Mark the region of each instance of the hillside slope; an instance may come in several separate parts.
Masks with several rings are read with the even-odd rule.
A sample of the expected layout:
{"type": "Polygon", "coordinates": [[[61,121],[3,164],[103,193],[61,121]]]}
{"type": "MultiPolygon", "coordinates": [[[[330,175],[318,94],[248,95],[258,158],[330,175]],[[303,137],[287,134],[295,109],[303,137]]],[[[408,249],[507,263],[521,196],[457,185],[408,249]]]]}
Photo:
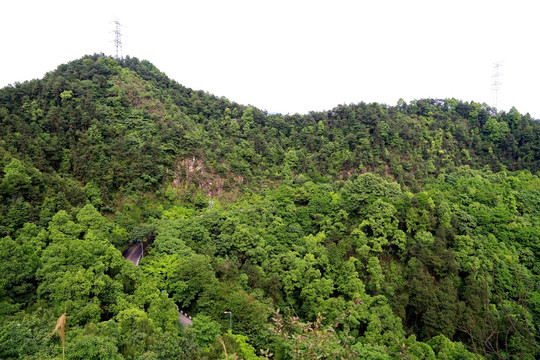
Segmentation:
{"type": "Polygon", "coordinates": [[[120,61],[93,55],[59,67],[44,78],[0,90],[1,147],[12,156],[27,162],[44,174],[72,178],[85,184],[95,182],[108,201],[113,193],[155,189],[172,178],[174,170],[186,159],[202,159],[208,172],[221,176],[226,188],[238,185],[238,175],[243,178],[242,183],[256,186],[282,180],[301,173],[317,181],[344,179],[368,170],[389,177],[414,190],[423,180],[465,165],[477,168],[488,166],[492,171],[528,169],[535,173],[540,167],[540,124],[513,109],[508,113],[495,113],[493,109],[477,103],[465,103],[454,100],[421,100],[392,107],[376,104],[339,106],[328,112],[313,112],[307,115],[269,115],[255,107],[246,107],[202,92],[188,89],[169,79],[149,63],[132,58],[120,61]]]}
{"type": "Polygon", "coordinates": [[[271,358],[460,359],[536,358],[539,354],[540,277],[540,122],[513,109],[506,114],[474,102],[425,99],[393,106],[364,103],[338,106],[330,111],[291,115],[271,114],[199,91],[189,89],[169,79],[149,62],[131,58],[118,60],[94,54],[58,67],[43,78],[0,89],[0,358],[54,359],[62,352],[62,341],[49,335],[62,312],[67,314],[66,355],[68,359],[219,359],[233,354],[242,359],[271,358]],[[122,258],[121,251],[142,241],[146,250],[138,268],[122,258]],[[186,330],[178,325],[178,307],[193,317],[193,325],[186,330]]]}

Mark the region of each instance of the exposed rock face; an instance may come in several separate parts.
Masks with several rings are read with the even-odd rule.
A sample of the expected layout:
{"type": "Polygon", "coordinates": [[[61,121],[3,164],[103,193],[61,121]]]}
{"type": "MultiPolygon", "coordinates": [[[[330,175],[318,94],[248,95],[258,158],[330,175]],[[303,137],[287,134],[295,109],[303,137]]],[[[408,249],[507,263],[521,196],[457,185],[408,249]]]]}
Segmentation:
{"type": "MultiPolygon", "coordinates": [[[[210,168],[206,167],[204,163],[204,158],[199,158],[195,157],[190,158],[186,158],[178,161],[174,174],[174,179],[172,183],[173,187],[177,189],[188,189],[193,183],[198,190],[208,197],[222,198],[224,188],[232,188],[244,184],[244,176],[238,175],[228,172],[226,177],[222,177],[210,168]]],[[[235,196],[238,191],[236,190],[232,192],[235,196]]]]}

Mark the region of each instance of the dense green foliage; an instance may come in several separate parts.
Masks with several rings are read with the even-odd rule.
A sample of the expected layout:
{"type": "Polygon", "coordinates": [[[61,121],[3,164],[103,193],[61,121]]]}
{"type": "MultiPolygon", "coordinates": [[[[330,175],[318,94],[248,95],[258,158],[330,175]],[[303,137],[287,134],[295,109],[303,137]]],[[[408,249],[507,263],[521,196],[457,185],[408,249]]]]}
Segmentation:
{"type": "Polygon", "coordinates": [[[271,114],[181,86],[168,78],[149,63],[132,58],[120,60],[94,55],[63,65],[43,78],[0,89],[0,358],[54,359],[63,352],[60,338],[50,335],[60,314],[67,313],[66,357],[70,359],[259,359],[361,358],[366,359],[534,359],[540,356],[540,262],[540,123],[514,109],[506,113],[472,102],[427,99],[390,106],[362,103],[304,115],[271,114]],[[130,243],[146,242],[145,255],[137,268],[121,255],[130,243]],[[179,324],[177,307],[193,316],[193,324],[185,328],[179,324]]]}

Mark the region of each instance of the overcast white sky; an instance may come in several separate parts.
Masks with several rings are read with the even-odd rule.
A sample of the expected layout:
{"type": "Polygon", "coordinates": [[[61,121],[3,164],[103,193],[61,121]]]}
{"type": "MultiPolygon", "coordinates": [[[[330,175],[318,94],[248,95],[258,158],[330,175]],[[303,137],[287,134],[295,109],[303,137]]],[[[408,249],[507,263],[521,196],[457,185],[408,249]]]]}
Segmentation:
{"type": "Polygon", "coordinates": [[[453,97],[468,101],[485,102],[492,105],[491,86],[494,62],[502,61],[502,84],[499,94],[498,109],[506,110],[513,106],[540,119],[540,30],[539,26],[540,4],[536,1],[459,0],[445,1],[428,0],[332,1],[259,0],[147,1],[125,0],[57,1],[3,0],[0,5],[0,86],[41,77],[61,64],[94,53],[114,54],[112,23],[117,17],[123,25],[124,54],[148,60],[176,81],[194,89],[201,89],[243,104],[251,104],[270,112],[305,113],[311,110],[328,110],[339,104],[375,101],[395,105],[400,97],[408,101],[425,97],[442,98],[453,97]]]}

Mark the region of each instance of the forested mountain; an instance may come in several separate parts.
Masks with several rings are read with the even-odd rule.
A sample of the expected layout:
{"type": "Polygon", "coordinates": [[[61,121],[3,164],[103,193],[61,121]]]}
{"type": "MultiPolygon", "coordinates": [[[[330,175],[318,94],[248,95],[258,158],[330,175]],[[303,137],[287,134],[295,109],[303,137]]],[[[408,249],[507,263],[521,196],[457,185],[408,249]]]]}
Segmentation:
{"type": "Polygon", "coordinates": [[[338,106],[330,111],[290,115],[273,114],[179,85],[149,63],[132,57],[120,60],[94,54],[58,67],[43,78],[0,89],[0,359],[57,359],[62,355],[62,339],[52,332],[60,316],[66,313],[65,354],[67,359],[304,359],[319,358],[404,359],[534,359],[540,357],[540,263],[540,122],[513,109],[506,113],[475,102],[426,99],[391,106],[365,103],[338,106]],[[138,267],[123,259],[122,252],[141,241],[146,252],[138,267]],[[179,325],[177,307],[194,317],[188,328],[179,325]]]}

